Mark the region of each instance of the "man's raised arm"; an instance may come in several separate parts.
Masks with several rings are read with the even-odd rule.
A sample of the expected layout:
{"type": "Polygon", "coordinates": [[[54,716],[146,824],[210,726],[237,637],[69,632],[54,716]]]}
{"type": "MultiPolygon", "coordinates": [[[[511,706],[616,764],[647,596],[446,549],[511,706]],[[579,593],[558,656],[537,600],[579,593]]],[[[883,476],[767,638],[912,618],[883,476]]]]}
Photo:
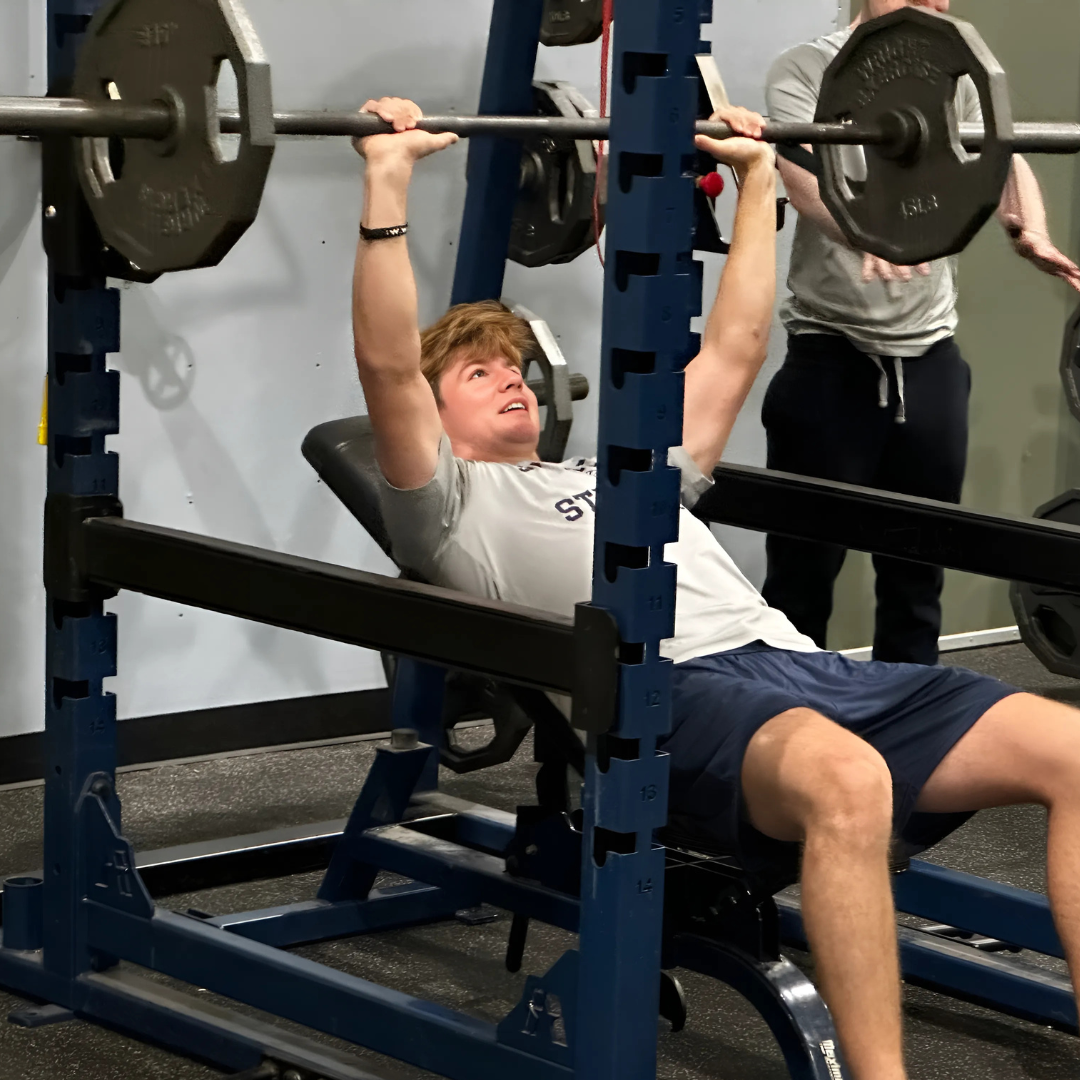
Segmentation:
{"type": "MultiPolygon", "coordinates": [[[[708,319],[699,354],[686,368],[683,447],[706,476],[710,476],[722,454],[738,414],[766,356],[776,290],[776,197],[775,160],[771,148],[750,138],[734,138],[718,141],[699,136],[696,144],[735,170],[741,184],[733,238],[715,302],[708,319]]],[[[716,115],[744,135],[759,136],[764,122],[760,116],[739,109],[716,115]]]]}
{"type": "Polygon", "coordinates": [[[396,133],[357,140],[356,149],[367,160],[361,237],[356,256],[353,292],[353,323],[356,361],[374,433],[376,455],[381,471],[390,485],[407,490],[424,486],[435,474],[442,428],[434,393],[422,373],[416,286],[404,233],[393,235],[407,221],[407,195],[414,165],[420,159],[451,145],[458,137],[448,134],[434,135],[413,129],[423,114],[413,102],[392,98],[368,102],[362,111],[373,112],[394,125],[396,133]]]}

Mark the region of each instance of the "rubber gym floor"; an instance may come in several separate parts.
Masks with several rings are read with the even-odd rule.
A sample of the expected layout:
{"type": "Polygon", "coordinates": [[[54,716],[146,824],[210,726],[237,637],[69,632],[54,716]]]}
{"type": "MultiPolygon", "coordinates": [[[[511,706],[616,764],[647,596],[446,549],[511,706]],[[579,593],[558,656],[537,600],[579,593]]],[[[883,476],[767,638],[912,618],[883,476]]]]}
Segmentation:
{"type": "MultiPolygon", "coordinates": [[[[123,773],[118,780],[127,835],[143,850],[343,817],[348,813],[378,742],[356,742],[167,765],[123,773]]],[[[543,972],[573,941],[569,934],[533,925],[523,973],[511,976],[502,965],[510,917],[502,914],[496,922],[474,927],[452,922],[299,948],[301,955],[492,1021],[500,1019],[518,999],[526,972],[543,972]]],[[[912,1080],[964,1080],[968,1078],[1073,1080],[1080,1075],[1080,1039],[911,987],[905,987],[906,1041],[912,1080]]],[[[0,1080],[201,1080],[222,1075],[214,1069],[79,1020],[31,1031],[0,1021],[0,1080]]],[[[787,1073],[767,1027],[738,995],[705,977],[680,972],[691,1006],[686,1030],[672,1035],[661,1020],[657,1077],[663,1080],[785,1080],[787,1073]]],[[[928,854],[931,860],[1027,889],[1045,890],[1045,814],[1033,807],[983,813],[928,854]]],[[[41,865],[41,786],[0,790],[0,878],[41,865]]],[[[982,670],[1032,692],[1080,705],[1080,683],[1050,675],[1018,644],[946,655],[943,661],[982,670]]],[[[312,897],[319,875],[305,875],[167,898],[159,903],[180,910],[195,907],[215,913],[252,909],[312,897]]],[[[443,788],[456,795],[508,810],[532,798],[531,747],[527,742],[512,763],[460,778],[444,771],[443,788]]],[[[388,1080],[415,1080],[432,1075],[359,1049],[370,1071],[388,1080]]],[[[24,1002],[0,991],[0,1017],[24,1002]]],[[[792,959],[811,971],[811,958],[793,950],[792,959]]]]}

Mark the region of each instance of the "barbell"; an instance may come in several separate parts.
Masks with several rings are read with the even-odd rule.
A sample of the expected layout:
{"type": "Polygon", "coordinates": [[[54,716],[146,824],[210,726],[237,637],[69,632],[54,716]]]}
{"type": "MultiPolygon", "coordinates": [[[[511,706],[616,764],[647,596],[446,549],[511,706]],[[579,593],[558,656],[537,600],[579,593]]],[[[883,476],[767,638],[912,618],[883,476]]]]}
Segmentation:
{"type": "MultiPolygon", "coordinates": [[[[73,98],[0,97],[0,135],[62,136],[165,140],[176,134],[177,123],[175,110],[164,104],[128,105],[121,101],[91,101],[73,98]]],[[[426,115],[415,126],[429,133],[453,133],[463,138],[487,136],[524,139],[539,134],[561,139],[600,141],[610,138],[610,117],[576,119],[544,116],[458,115],[426,115]]],[[[773,122],[764,126],[761,141],[776,144],[852,145],[879,146],[898,152],[905,144],[903,136],[879,124],[773,122]]],[[[275,136],[359,138],[394,132],[392,126],[374,114],[351,111],[299,110],[273,113],[272,125],[275,136]]],[[[1020,122],[1012,125],[1012,152],[1070,155],[1080,153],[1080,123],[1020,122]]],[[[980,124],[958,124],[957,129],[963,150],[976,153],[983,147],[984,129],[980,124]]],[[[718,139],[735,137],[731,127],[724,123],[701,120],[695,122],[695,133],[718,139]]],[[[243,134],[243,118],[237,111],[219,111],[218,128],[221,134],[243,134]]]]}
{"type": "MultiPolygon", "coordinates": [[[[78,137],[78,177],[104,241],[142,276],[217,264],[256,217],[277,136],[367,136],[391,130],[375,115],[346,111],[273,112],[268,61],[240,0],[107,0],[89,23],[69,97],[0,97],[0,134],[78,137]],[[216,85],[225,60],[236,73],[239,111],[219,111],[216,85]],[[222,151],[221,134],[240,135],[235,155],[222,151]]],[[[906,8],[859,26],[826,72],[814,123],[768,123],[762,138],[777,144],[811,144],[821,148],[821,196],[853,246],[903,265],[927,261],[961,251],[998,206],[1014,152],[1080,153],[1080,124],[1013,124],[1004,72],[972,26],[923,9],[906,8]],[[958,124],[955,103],[959,80],[970,79],[979,95],[983,125],[958,124]],[[862,147],[863,177],[853,177],[846,146],[862,147]]],[[[590,116],[449,116],[428,116],[418,124],[425,131],[521,139],[604,140],[611,135],[610,119],[590,116]]],[[[696,131],[721,140],[734,134],[725,124],[699,120],[696,131]]]]}

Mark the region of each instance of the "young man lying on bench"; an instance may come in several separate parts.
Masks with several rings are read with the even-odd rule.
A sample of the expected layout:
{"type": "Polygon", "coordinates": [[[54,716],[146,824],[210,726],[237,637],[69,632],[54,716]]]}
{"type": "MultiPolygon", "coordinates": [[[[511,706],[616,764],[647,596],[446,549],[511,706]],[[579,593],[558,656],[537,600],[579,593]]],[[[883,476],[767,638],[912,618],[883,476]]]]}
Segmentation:
{"type": "MultiPolygon", "coordinates": [[[[817,648],[759,596],[705,526],[683,508],[678,542],[667,546],[666,558],[679,566],[675,633],[662,650],[674,663],[673,731],[660,745],[671,755],[671,811],[752,867],[801,846],[802,909],[822,994],[831,1008],[848,1064],[856,1080],[901,1080],[906,1076],[902,1053],[899,970],[889,870],[891,840],[929,847],[980,808],[1035,802],[1049,809],[1049,883],[1052,906],[1075,980],[1080,968],[1080,713],[962,669],[854,662],[817,648]]],[[[557,465],[537,462],[538,406],[520,371],[522,354],[532,346],[528,327],[496,302],[458,306],[421,335],[405,230],[408,188],[414,164],[457,139],[413,130],[421,111],[408,100],[384,99],[364,106],[394,124],[397,133],[372,137],[357,145],[367,162],[363,230],[355,267],[354,320],[356,356],[375,439],[385,519],[396,560],[435,584],[567,615],[591,594],[595,463],[581,458],[557,465]]],[[[744,136],[720,142],[698,137],[698,146],[737,171],[741,186],[733,241],[699,354],[687,367],[683,443],[669,458],[681,470],[684,505],[692,506],[708,485],[765,355],[775,292],[775,171],[772,151],[758,140],[762,118],[737,108],[720,116],[744,136]]]]}

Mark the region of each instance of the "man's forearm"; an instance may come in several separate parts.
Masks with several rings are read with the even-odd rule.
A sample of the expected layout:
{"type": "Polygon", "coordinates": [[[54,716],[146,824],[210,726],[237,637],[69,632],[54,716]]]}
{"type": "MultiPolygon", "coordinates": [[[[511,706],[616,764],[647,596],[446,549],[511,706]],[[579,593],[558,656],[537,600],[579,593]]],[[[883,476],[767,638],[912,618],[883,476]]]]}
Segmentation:
{"type": "Polygon", "coordinates": [[[1030,166],[1023,157],[1015,155],[998,213],[999,220],[1012,237],[1016,239],[1028,232],[1044,236],[1048,234],[1048,224],[1044,201],[1038,182],[1030,166]]]}
{"type": "Polygon", "coordinates": [[[706,476],[720,460],[738,414],[765,359],[775,297],[776,263],[775,170],[771,157],[760,159],[746,171],[742,181],[732,243],[721,278],[717,298],[707,321],[700,354],[686,368],[683,446],[706,476]]]}
{"type": "Polygon", "coordinates": [[[716,302],[706,324],[702,350],[736,361],[749,341],[757,338],[766,343],[771,325],[776,285],[776,247],[775,170],[769,162],[761,162],[748,171],[741,186],[731,247],[721,279],[716,302]],[[738,338],[741,347],[733,355],[728,346],[733,335],[738,338]]]}
{"type": "Polygon", "coordinates": [[[1046,209],[1038,182],[1028,163],[1021,156],[1015,156],[1010,174],[998,212],[999,219],[1009,234],[1015,252],[1042,272],[1061,279],[1076,291],[1080,293],[1080,267],[1056,247],[1050,237],[1046,209]]]}
{"type": "MultiPolygon", "coordinates": [[[[414,371],[419,365],[419,338],[417,291],[405,237],[372,241],[359,240],[354,273],[353,298],[353,322],[356,357],[361,373],[379,371],[384,373],[398,367],[414,371]]],[[[408,191],[412,170],[410,161],[393,160],[368,162],[365,174],[365,195],[362,224],[369,229],[388,228],[406,223],[408,191]]]]}
{"type": "Polygon", "coordinates": [[[793,207],[800,216],[808,219],[832,240],[845,246],[850,246],[846,237],[821,199],[818,179],[810,172],[781,157],[778,160],[778,167],[790,200],[793,207]]]}

